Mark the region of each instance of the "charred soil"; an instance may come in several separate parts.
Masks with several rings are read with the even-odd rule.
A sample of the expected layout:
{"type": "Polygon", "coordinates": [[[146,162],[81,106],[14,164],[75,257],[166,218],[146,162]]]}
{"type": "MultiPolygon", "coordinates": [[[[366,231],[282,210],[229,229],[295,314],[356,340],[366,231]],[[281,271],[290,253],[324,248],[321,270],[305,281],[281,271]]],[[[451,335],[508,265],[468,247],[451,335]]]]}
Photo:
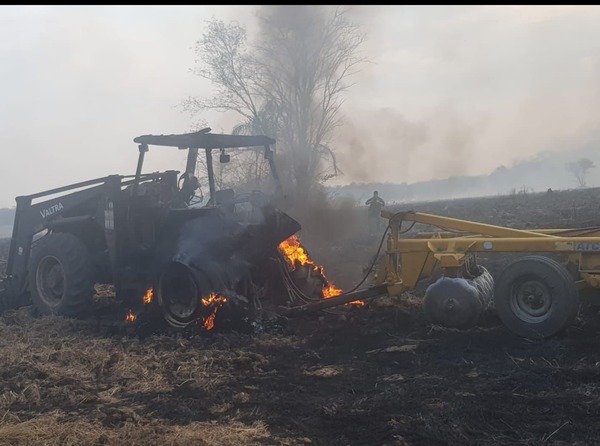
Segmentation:
{"type": "MultiPolygon", "coordinates": [[[[598,444],[600,405],[600,318],[596,306],[584,304],[575,324],[560,336],[538,341],[522,339],[504,328],[492,310],[485,314],[478,326],[465,332],[428,325],[421,308],[421,294],[419,290],[399,298],[378,298],[361,307],[345,307],[257,327],[252,333],[216,330],[193,335],[151,335],[144,338],[109,329],[99,321],[32,316],[30,307],[9,311],[0,317],[0,445],[67,444],[330,445],[578,445],[598,444]]],[[[599,225],[600,215],[596,189],[426,203],[410,206],[416,210],[517,227],[567,227],[599,225]]],[[[344,289],[352,288],[364,274],[375,254],[380,237],[366,232],[366,209],[357,209],[357,222],[364,218],[365,228],[331,241],[330,245],[303,240],[313,259],[324,266],[328,277],[344,289]]],[[[508,261],[508,256],[479,259],[493,274],[508,261]]]]}

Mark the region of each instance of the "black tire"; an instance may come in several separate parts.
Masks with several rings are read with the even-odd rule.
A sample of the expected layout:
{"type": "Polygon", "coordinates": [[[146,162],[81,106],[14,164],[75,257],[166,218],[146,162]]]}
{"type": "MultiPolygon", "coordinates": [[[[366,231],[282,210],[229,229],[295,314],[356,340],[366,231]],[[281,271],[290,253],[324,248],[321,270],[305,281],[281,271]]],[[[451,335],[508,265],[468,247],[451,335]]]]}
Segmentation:
{"type": "Polygon", "coordinates": [[[48,315],[77,316],[90,308],[94,291],[94,281],[93,270],[86,247],[76,236],[66,233],[52,233],[41,238],[32,249],[29,267],[29,281],[32,303],[41,314],[48,315]]]}
{"type": "Polygon", "coordinates": [[[559,333],[572,324],[578,313],[580,304],[579,295],[572,277],[564,266],[552,259],[542,256],[526,256],[508,265],[500,274],[496,282],[495,293],[495,304],[498,315],[506,327],[515,334],[528,338],[539,339],[549,337],[559,333]]]}

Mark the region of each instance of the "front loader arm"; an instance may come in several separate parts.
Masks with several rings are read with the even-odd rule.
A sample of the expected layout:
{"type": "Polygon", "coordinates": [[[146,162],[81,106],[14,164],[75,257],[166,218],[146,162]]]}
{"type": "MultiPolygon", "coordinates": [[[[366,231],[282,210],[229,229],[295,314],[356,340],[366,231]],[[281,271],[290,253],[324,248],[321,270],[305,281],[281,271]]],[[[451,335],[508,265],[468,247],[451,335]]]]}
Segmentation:
{"type": "Polygon", "coordinates": [[[20,196],[16,198],[17,205],[6,271],[9,282],[9,292],[14,296],[19,296],[26,292],[27,284],[27,269],[31,247],[34,235],[44,230],[50,229],[72,222],[93,219],[93,215],[67,215],[77,206],[108,192],[107,188],[116,182],[120,183],[120,176],[115,175],[75,184],[27,196],[20,196]],[[37,199],[62,193],[63,195],[32,204],[37,199]],[[85,187],[85,189],[65,194],[63,193],[85,187]]]}

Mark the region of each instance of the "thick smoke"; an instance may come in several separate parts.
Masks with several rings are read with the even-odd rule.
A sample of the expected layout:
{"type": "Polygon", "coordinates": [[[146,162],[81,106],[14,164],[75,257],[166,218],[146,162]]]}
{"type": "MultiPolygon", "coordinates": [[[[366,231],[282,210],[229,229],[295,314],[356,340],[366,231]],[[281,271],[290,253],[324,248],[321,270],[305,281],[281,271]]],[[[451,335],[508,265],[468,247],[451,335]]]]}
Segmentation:
{"type": "Polygon", "coordinates": [[[468,175],[474,173],[471,155],[476,151],[475,141],[477,132],[484,126],[484,120],[464,120],[449,111],[438,110],[427,118],[411,121],[394,108],[382,108],[366,113],[368,119],[355,121],[354,116],[361,116],[357,113],[352,113],[337,140],[339,151],[339,159],[345,174],[342,181],[372,182],[383,181],[398,182],[414,182],[421,178],[442,178],[459,175],[468,175]]]}
{"type": "MultiPolygon", "coordinates": [[[[315,160],[306,154],[311,153],[307,146],[316,142],[326,144],[330,142],[325,131],[325,137],[319,140],[314,134],[322,130],[321,124],[329,125],[329,119],[335,120],[336,116],[332,114],[327,119],[321,120],[320,108],[328,102],[319,95],[327,96],[330,83],[329,60],[323,55],[326,50],[331,57],[340,57],[341,48],[349,48],[354,38],[347,34],[352,30],[342,27],[337,21],[335,30],[327,30],[326,25],[333,22],[335,8],[330,6],[298,5],[259,6],[257,13],[259,28],[256,38],[259,45],[277,51],[283,46],[281,58],[268,59],[272,54],[267,57],[269,64],[279,65],[286,91],[283,97],[289,100],[283,104],[290,104],[291,110],[283,110],[285,125],[278,136],[278,149],[277,162],[289,199],[288,212],[300,221],[303,227],[302,234],[303,240],[319,243],[342,236],[352,230],[350,220],[343,218],[351,215],[354,203],[349,199],[330,200],[323,189],[317,186],[309,190],[302,188],[302,176],[303,172],[313,173],[305,165],[312,165],[315,160]],[[291,57],[287,45],[297,45],[298,57],[291,57]],[[312,92],[314,105],[306,104],[308,92],[312,92]],[[298,38],[282,39],[281,31],[298,38]],[[327,31],[342,36],[339,40],[329,35],[327,31]],[[297,113],[291,117],[285,113],[297,113]],[[297,92],[296,103],[293,98],[297,92]],[[291,173],[294,180],[289,180],[291,173]],[[347,224],[340,225],[341,220],[347,224]]],[[[317,172],[321,172],[323,166],[318,166],[317,172]]]]}
{"type": "MultiPolygon", "coordinates": [[[[573,151],[583,141],[594,142],[600,122],[600,8],[593,6],[503,6],[499,7],[383,6],[346,6],[352,20],[362,26],[367,38],[361,53],[371,59],[353,79],[342,109],[346,122],[329,146],[338,151],[345,176],[338,178],[336,183],[358,181],[424,181],[454,173],[490,174],[499,165],[509,166],[516,160],[529,158],[544,150],[573,151]],[[393,122],[372,135],[370,130],[390,114],[401,121],[398,125],[408,136],[399,139],[393,122]],[[375,163],[373,151],[390,146],[395,137],[396,145],[416,147],[411,153],[402,148],[387,151],[384,162],[375,163]],[[371,163],[369,169],[357,169],[358,160],[371,163]],[[460,129],[454,137],[448,134],[456,121],[460,129]],[[427,142],[416,143],[422,130],[427,142]]],[[[287,6],[236,6],[119,8],[118,15],[113,7],[5,7],[0,43],[6,89],[0,112],[4,125],[0,142],[10,162],[0,164],[0,177],[4,178],[0,206],[14,206],[14,197],[110,174],[129,174],[135,169],[137,150],[131,139],[140,134],[185,132],[191,126],[189,116],[173,106],[188,96],[212,96],[215,86],[189,72],[194,62],[193,43],[201,36],[203,22],[212,16],[228,21],[236,20],[248,29],[250,37],[258,35],[260,27],[256,14],[277,11],[277,17],[299,25],[307,14],[317,14],[327,9],[308,5],[287,6]]],[[[153,150],[146,159],[148,171],[180,168],[178,151],[153,150]]],[[[215,111],[202,116],[215,131],[228,132],[235,123],[230,114],[215,111]]]]}
{"type": "MultiPolygon", "coordinates": [[[[368,36],[367,52],[371,61],[358,76],[345,104],[345,124],[339,131],[335,146],[345,175],[332,183],[371,182],[413,183],[456,176],[489,174],[501,165],[508,166],[529,159],[544,151],[573,152],[600,139],[600,60],[597,43],[600,39],[600,8],[463,7],[459,8],[385,7],[355,6],[349,12],[364,25],[368,36]]],[[[537,172],[532,170],[529,182],[540,183],[537,172]]]]}

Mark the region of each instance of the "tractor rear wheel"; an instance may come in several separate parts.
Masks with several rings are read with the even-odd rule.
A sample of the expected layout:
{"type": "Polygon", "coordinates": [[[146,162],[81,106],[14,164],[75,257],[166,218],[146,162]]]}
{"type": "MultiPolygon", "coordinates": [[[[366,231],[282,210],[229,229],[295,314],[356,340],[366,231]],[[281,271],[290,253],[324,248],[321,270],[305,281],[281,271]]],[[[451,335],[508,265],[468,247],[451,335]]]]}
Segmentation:
{"type": "Polygon", "coordinates": [[[577,315],[579,308],[579,296],[573,278],[563,265],[549,258],[542,256],[526,256],[508,265],[500,274],[496,281],[495,298],[495,303],[498,315],[507,328],[518,335],[529,338],[545,338],[557,334],[572,324],[577,315]]]}
{"type": "Polygon", "coordinates": [[[200,317],[202,308],[202,294],[211,288],[206,285],[206,280],[202,280],[204,290],[201,289],[197,279],[204,277],[199,270],[195,273],[187,266],[179,262],[172,262],[165,266],[164,270],[159,277],[158,283],[156,287],[156,301],[164,318],[171,326],[179,328],[184,328],[189,325],[200,317]]]}
{"type": "Polygon", "coordinates": [[[76,316],[87,310],[91,306],[94,289],[94,280],[93,271],[88,252],[85,246],[76,236],[66,233],[52,233],[45,236],[36,243],[32,250],[29,266],[29,284],[32,301],[35,307],[41,314],[50,315],[76,316]]]}

